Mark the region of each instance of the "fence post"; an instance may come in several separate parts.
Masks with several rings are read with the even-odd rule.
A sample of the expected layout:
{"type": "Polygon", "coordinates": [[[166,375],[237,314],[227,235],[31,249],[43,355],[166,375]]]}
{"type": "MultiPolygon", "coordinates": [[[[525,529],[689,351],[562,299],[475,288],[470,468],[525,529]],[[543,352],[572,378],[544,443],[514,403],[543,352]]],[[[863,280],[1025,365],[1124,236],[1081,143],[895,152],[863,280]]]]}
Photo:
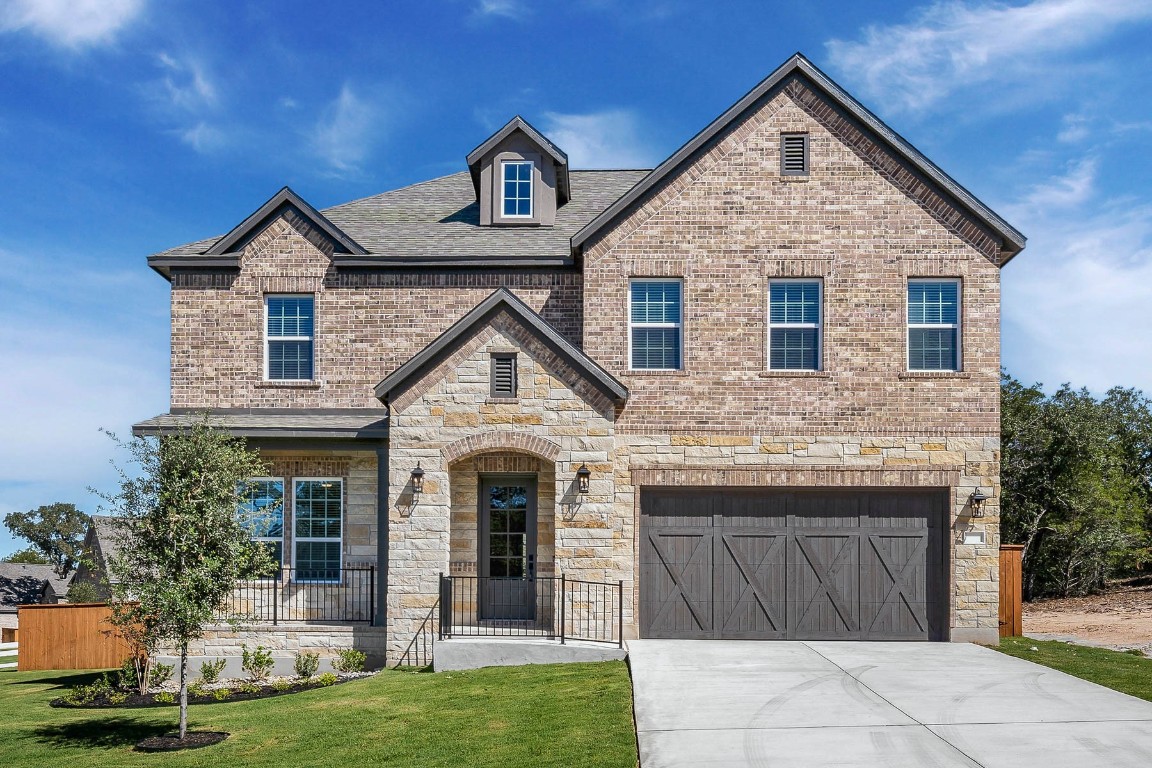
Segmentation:
{"type": "Polygon", "coordinates": [[[369,571],[369,578],[370,582],[369,589],[370,619],[369,621],[370,625],[375,625],[375,601],[373,598],[375,594],[375,583],[376,567],[374,564],[369,571]]]}
{"type": "Polygon", "coordinates": [[[620,648],[623,648],[623,580],[619,580],[618,585],[618,643],[620,648]]]}
{"type": "Polygon", "coordinates": [[[561,572],[560,581],[560,602],[559,606],[560,610],[560,640],[561,644],[566,644],[566,618],[565,614],[566,604],[566,576],[561,572]]]}
{"type": "Polygon", "coordinates": [[[278,606],[279,602],[278,593],[278,586],[283,574],[283,569],[278,578],[273,578],[272,591],[273,602],[272,609],[273,626],[278,624],[278,606]]]}
{"type": "Polygon", "coordinates": [[[438,624],[438,640],[445,640],[445,629],[448,623],[446,620],[446,613],[448,609],[448,603],[445,598],[446,594],[446,589],[443,572],[438,573],[438,589],[440,601],[440,620],[438,624]]]}

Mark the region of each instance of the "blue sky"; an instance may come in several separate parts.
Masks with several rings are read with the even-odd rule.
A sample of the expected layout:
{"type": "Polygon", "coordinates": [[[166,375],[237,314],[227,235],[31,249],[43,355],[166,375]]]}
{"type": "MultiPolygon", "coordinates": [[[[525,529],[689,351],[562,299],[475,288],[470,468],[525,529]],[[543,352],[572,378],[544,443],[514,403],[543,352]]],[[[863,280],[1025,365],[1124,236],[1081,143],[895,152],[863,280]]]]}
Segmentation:
{"type": "MultiPolygon", "coordinates": [[[[1003,271],[1003,362],[1018,378],[1053,385],[1066,381],[1100,391],[1117,384],[1152,391],[1152,122],[1152,4],[1145,0],[1038,0],[1006,3],[869,1],[800,3],[588,0],[435,0],[387,3],[112,0],[6,0],[0,7],[0,403],[5,427],[0,446],[0,514],[64,500],[96,512],[97,500],[85,489],[114,487],[113,446],[100,427],[128,435],[130,424],[168,409],[167,284],[144,265],[148,253],[227,231],[286,183],[319,208],[463,169],[465,154],[514,114],[521,113],[568,152],[574,167],[650,167],[668,155],[798,49],[943,168],[1030,237],[1029,248],[1003,271]]],[[[0,555],[19,546],[0,530],[0,555]]]]}

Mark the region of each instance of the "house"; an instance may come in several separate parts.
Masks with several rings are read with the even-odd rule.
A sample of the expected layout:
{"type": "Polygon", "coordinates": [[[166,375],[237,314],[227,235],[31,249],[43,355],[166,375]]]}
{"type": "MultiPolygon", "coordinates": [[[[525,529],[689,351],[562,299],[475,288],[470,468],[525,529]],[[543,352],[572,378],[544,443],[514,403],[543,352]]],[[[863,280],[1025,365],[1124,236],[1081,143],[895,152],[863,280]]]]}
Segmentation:
{"type": "Polygon", "coordinates": [[[53,604],[65,601],[69,586],[69,580],[60,578],[51,566],[21,563],[0,562],[0,628],[11,629],[18,627],[18,609],[19,605],[40,604],[53,604]]]}
{"type": "Polygon", "coordinates": [[[997,637],[1000,269],[1025,247],[1025,238],[798,53],[653,170],[584,171],[570,167],[563,150],[519,116],[474,148],[459,173],[319,211],[286,187],[227,233],[152,255],[148,264],[172,284],[172,411],[136,424],[136,435],[160,435],[204,414],[263,452],[270,474],[258,482],[251,509],[276,509],[256,532],[282,561],[276,600],[310,585],[326,601],[342,599],[349,574],[370,572],[371,624],[393,660],[437,619],[444,634],[577,632],[596,640],[629,637],[995,641],[997,637]]]}
{"type": "Polygon", "coordinates": [[[100,599],[108,599],[110,595],[109,582],[115,578],[109,571],[108,563],[117,556],[119,551],[119,536],[115,526],[116,517],[92,515],[83,546],[85,557],[81,559],[72,578],[72,584],[91,584],[100,599]]]}

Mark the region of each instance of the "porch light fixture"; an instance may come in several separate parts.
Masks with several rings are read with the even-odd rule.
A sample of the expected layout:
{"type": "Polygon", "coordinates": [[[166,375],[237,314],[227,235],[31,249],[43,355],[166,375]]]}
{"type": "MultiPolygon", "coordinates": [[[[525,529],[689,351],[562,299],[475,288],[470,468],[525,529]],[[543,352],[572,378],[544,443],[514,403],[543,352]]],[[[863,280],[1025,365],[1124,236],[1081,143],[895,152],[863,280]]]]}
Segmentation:
{"type": "Polygon", "coordinates": [[[422,494],[423,490],[424,478],[425,473],[418,462],[418,466],[411,471],[411,477],[413,493],[415,495],[422,494]]]}
{"type": "Polygon", "coordinates": [[[588,494],[590,486],[591,471],[583,462],[576,473],[578,484],[578,492],[581,494],[588,494]]]}
{"type": "Polygon", "coordinates": [[[969,503],[973,517],[983,517],[985,513],[984,506],[989,497],[984,494],[982,490],[978,487],[969,498],[969,503]]]}

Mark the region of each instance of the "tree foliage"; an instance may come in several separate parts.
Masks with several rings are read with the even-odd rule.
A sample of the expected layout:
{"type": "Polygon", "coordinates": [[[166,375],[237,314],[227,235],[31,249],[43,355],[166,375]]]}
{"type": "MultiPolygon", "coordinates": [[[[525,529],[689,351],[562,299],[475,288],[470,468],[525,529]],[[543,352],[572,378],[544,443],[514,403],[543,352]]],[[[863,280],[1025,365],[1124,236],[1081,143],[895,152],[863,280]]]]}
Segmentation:
{"type": "Polygon", "coordinates": [[[248,480],[267,473],[257,454],[247,449],[243,442],[202,422],[163,438],[136,438],[125,445],[140,471],[135,477],[122,470],[119,492],[105,498],[115,506],[119,554],[111,559],[112,620],[141,652],[140,685],[147,687],[148,661],[161,644],[172,644],[180,649],[180,734],[183,739],[187,729],[187,656],[189,641],[202,636],[205,626],[226,610],[237,581],[265,571],[270,565],[266,549],[251,542],[247,525],[236,513],[248,480]]]}
{"type": "Polygon", "coordinates": [[[1024,591],[1027,598],[1084,594],[1102,588],[1106,578],[1119,572],[1140,569],[1149,558],[1149,525],[1152,521],[1152,411],[1149,400],[1138,390],[1113,388],[1100,400],[1084,389],[1075,390],[1066,384],[1049,397],[1038,385],[1026,386],[1002,372],[1001,388],[1002,450],[1002,540],[1023,544],[1024,591]]]}
{"type": "Polygon", "coordinates": [[[66,577],[79,563],[86,533],[91,521],[90,517],[70,503],[57,502],[26,512],[11,512],[4,517],[4,524],[14,535],[29,541],[36,550],[40,552],[61,578],[66,577]]]}
{"type": "Polygon", "coordinates": [[[27,547],[4,558],[2,562],[41,565],[48,565],[49,561],[38,549],[31,547],[27,547]]]}

